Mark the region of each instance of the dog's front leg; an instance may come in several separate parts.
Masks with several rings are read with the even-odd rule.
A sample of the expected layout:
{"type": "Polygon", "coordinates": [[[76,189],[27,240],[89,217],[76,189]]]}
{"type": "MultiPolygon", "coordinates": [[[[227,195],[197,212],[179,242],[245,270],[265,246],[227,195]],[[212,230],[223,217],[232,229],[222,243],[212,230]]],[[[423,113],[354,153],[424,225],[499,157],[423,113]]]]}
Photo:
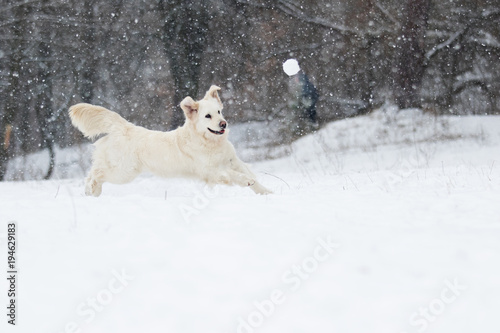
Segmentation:
{"type": "Polygon", "coordinates": [[[255,178],[243,173],[230,169],[226,171],[228,172],[227,173],[230,178],[230,182],[237,185],[244,187],[251,186],[253,186],[256,182],[255,178]]]}
{"type": "Polygon", "coordinates": [[[238,171],[230,170],[231,177],[233,180],[233,182],[243,187],[249,187],[257,194],[270,194],[273,192],[266,188],[255,179],[255,177],[249,177],[249,175],[239,172],[238,171]]]}
{"type": "Polygon", "coordinates": [[[255,182],[250,188],[257,194],[265,195],[268,194],[272,194],[273,192],[265,187],[257,181],[255,181],[255,182]]]}
{"type": "Polygon", "coordinates": [[[236,183],[241,186],[249,186],[255,193],[260,194],[271,194],[272,192],[259,183],[256,179],[256,175],[252,172],[248,166],[236,157],[231,160],[231,170],[233,179],[241,178],[241,183],[236,183]]]}

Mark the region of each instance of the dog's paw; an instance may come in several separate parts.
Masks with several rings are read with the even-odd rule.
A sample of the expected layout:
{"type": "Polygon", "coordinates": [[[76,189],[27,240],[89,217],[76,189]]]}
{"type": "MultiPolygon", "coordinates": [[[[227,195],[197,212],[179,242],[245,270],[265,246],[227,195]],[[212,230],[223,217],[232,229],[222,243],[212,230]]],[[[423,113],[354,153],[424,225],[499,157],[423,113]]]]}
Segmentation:
{"type": "Polygon", "coordinates": [[[250,188],[257,194],[263,195],[272,194],[273,192],[269,190],[265,187],[259,183],[255,181],[255,182],[250,188]]]}
{"type": "Polygon", "coordinates": [[[256,180],[252,178],[251,177],[241,173],[237,173],[235,177],[232,179],[234,179],[234,183],[240,186],[245,187],[250,187],[256,184],[256,180]]]}
{"type": "Polygon", "coordinates": [[[85,195],[88,196],[92,196],[92,192],[90,188],[87,186],[85,188],[85,195]]]}
{"type": "Polygon", "coordinates": [[[85,192],[86,196],[91,196],[98,197],[101,195],[102,191],[102,184],[98,184],[95,180],[87,180],[85,188],[85,192]]]}

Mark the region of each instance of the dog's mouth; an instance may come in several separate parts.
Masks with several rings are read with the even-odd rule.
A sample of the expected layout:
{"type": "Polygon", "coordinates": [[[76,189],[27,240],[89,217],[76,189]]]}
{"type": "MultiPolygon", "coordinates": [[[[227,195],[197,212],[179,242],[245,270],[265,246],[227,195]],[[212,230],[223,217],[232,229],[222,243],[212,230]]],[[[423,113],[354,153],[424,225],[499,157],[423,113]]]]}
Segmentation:
{"type": "Polygon", "coordinates": [[[225,130],[223,129],[219,131],[215,131],[209,128],[207,128],[210,132],[216,135],[221,135],[225,133],[225,130]]]}

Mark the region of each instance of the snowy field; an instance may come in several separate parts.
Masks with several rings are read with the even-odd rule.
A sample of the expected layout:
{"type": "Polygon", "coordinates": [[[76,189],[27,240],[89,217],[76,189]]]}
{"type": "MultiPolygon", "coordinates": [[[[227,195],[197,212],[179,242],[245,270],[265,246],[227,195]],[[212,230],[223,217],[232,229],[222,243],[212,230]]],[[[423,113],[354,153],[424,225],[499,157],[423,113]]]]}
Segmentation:
{"type": "MultiPolygon", "coordinates": [[[[146,174],[127,186],[105,184],[101,198],[84,197],[83,176],[88,164],[88,146],[58,152],[57,181],[15,181],[0,183],[0,232],[2,267],[6,267],[6,241],[8,221],[17,222],[17,326],[7,325],[7,279],[0,279],[1,332],[44,333],[117,333],[142,332],[197,333],[333,333],[500,332],[500,117],[434,117],[413,109],[399,113],[388,107],[366,116],[335,122],[289,146],[271,149],[268,156],[282,156],[252,164],[262,183],[276,193],[262,197],[245,188],[217,186],[213,190],[193,181],[161,179],[146,174]]],[[[256,151],[245,140],[266,135],[266,128],[234,126],[231,134],[242,157],[249,162],[256,151]]],[[[36,173],[38,165],[46,165],[46,152],[12,162],[9,178],[20,178],[13,169],[22,167],[36,173]]]]}

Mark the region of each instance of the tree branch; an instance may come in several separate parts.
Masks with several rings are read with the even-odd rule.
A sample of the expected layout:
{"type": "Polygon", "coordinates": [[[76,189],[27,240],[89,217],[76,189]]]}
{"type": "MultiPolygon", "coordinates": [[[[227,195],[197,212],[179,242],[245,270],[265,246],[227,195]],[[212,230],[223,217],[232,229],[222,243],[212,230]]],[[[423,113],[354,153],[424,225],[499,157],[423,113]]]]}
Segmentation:
{"type": "Polygon", "coordinates": [[[265,4],[248,0],[235,0],[237,4],[250,6],[258,8],[271,9],[278,10],[294,18],[311,24],[318,25],[322,27],[327,28],[345,36],[346,35],[357,36],[357,33],[353,30],[345,26],[336,24],[324,19],[318,17],[314,17],[307,14],[302,11],[298,6],[291,2],[286,0],[278,0],[277,3],[265,4]]]}
{"type": "Polygon", "coordinates": [[[431,58],[435,56],[438,52],[447,47],[448,47],[454,42],[458,39],[465,34],[468,29],[469,28],[464,28],[459,31],[455,33],[451,36],[445,41],[441,43],[436,45],[430,50],[425,54],[425,57],[427,64],[431,58]]]}
{"type": "Polygon", "coordinates": [[[317,17],[312,17],[305,13],[301,10],[294,4],[286,0],[278,0],[277,10],[278,9],[288,15],[301,20],[305,22],[321,26],[337,32],[342,35],[358,35],[355,31],[345,26],[336,24],[324,19],[317,17]]]}
{"type": "Polygon", "coordinates": [[[292,48],[287,48],[276,50],[266,55],[259,59],[259,62],[262,62],[279,55],[285,54],[297,51],[306,50],[316,49],[321,47],[325,43],[314,43],[310,44],[307,44],[292,48]]]}
{"type": "Polygon", "coordinates": [[[384,15],[388,17],[390,21],[391,21],[395,24],[397,28],[400,28],[401,25],[399,21],[386,9],[377,1],[375,1],[375,5],[384,15]]]}

